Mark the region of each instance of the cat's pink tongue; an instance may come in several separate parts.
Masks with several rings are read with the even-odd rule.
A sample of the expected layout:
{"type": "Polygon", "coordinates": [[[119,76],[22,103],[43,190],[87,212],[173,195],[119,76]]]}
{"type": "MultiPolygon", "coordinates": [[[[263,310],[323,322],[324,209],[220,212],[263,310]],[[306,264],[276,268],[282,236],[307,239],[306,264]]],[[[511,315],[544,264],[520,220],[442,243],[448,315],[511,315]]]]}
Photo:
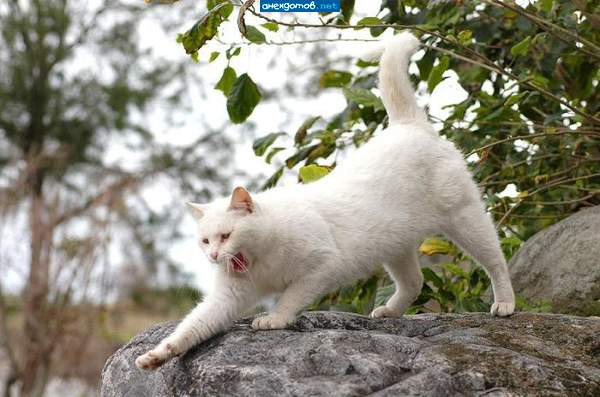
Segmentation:
{"type": "Polygon", "coordinates": [[[233,267],[234,271],[239,272],[244,272],[247,270],[248,264],[246,259],[241,252],[239,252],[234,256],[235,260],[232,260],[233,267]]]}

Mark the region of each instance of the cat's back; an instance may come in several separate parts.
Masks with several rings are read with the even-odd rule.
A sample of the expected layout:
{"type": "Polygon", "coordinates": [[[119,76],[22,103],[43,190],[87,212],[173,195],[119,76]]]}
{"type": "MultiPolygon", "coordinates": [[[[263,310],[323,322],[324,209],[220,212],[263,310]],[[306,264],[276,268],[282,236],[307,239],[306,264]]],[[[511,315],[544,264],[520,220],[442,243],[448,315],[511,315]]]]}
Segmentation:
{"type": "Polygon", "coordinates": [[[462,157],[452,144],[440,138],[429,124],[417,121],[412,123],[395,124],[380,133],[341,162],[331,176],[330,183],[339,184],[370,184],[368,180],[375,184],[383,182],[387,179],[402,180],[406,183],[424,178],[435,168],[436,164],[461,161],[462,157]]]}

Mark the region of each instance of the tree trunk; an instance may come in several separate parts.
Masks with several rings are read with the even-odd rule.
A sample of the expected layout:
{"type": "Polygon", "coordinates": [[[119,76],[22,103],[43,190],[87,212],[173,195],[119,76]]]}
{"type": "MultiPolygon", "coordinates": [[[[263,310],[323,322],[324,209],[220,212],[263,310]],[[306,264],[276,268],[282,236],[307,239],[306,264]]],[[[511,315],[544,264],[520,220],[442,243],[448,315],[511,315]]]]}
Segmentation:
{"type": "Polygon", "coordinates": [[[48,302],[49,258],[45,254],[49,242],[50,234],[46,221],[45,207],[43,193],[43,174],[39,171],[35,171],[31,183],[31,205],[29,214],[30,234],[30,262],[28,279],[24,291],[24,331],[23,370],[20,377],[21,396],[42,396],[47,381],[50,362],[50,356],[53,350],[48,341],[51,337],[48,302]]]}

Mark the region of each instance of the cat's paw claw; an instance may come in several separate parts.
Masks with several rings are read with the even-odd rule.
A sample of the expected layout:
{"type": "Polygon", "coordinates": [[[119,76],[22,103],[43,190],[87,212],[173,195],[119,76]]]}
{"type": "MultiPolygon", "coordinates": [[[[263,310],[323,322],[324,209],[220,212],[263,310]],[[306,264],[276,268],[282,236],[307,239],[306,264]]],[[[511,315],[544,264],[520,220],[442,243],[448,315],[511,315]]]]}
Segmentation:
{"type": "Polygon", "coordinates": [[[371,318],[383,318],[400,317],[403,313],[393,310],[386,306],[379,306],[372,311],[370,315],[371,318]]]}
{"type": "Polygon", "coordinates": [[[287,328],[285,327],[291,323],[291,321],[281,316],[277,315],[268,315],[256,318],[252,323],[252,328],[256,330],[282,329],[287,328]]]}
{"type": "Polygon", "coordinates": [[[508,316],[514,313],[515,306],[515,302],[496,302],[492,304],[490,312],[493,316],[499,316],[501,317],[508,316]]]}

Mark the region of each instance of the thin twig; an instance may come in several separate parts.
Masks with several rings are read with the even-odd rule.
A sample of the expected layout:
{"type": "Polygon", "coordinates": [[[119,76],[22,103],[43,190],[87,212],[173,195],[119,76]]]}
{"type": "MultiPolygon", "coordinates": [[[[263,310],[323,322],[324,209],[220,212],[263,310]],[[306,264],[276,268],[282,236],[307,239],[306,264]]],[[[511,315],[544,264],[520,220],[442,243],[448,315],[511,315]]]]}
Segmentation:
{"type": "MultiPolygon", "coordinates": [[[[311,39],[292,41],[267,41],[261,44],[279,46],[296,45],[311,44],[315,44],[325,42],[377,42],[380,40],[374,39],[364,39],[344,38],[336,39],[321,38],[317,39],[311,39]]],[[[217,39],[217,41],[221,44],[229,46],[249,46],[257,44],[249,41],[247,42],[224,42],[217,39]]]]}
{"type": "MultiPolygon", "coordinates": [[[[510,216],[514,218],[525,219],[555,219],[563,217],[570,214],[566,213],[560,213],[562,214],[542,215],[528,215],[514,214],[510,216]]],[[[502,212],[496,211],[490,211],[493,213],[498,215],[502,214],[502,212]]]]}
{"type": "Polygon", "coordinates": [[[547,184],[535,190],[524,197],[520,197],[516,203],[508,210],[500,220],[497,227],[499,228],[510,215],[522,204],[524,200],[537,194],[552,187],[553,187],[567,183],[574,182],[580,180],[588,179],[596,177],[600,177],[600,173],[591,174],[573,178],[567,179],[562,179],[558,181],[554,181],[547,184]]]}
{"type": "Polygon", "coordinates": [[[525,135],[510,137],[497,141],[491,143],[483,146],[472,151],[466,155],[466,157],[497,145],[521,139],[526,140],[538,137],[551,136],[558,136],[570,134],[579,135],[585,135],[592,136],[600,138],[600,133],[589,131],[557,131],[559,132],[545,133],[540,133],[525,135]]]}
{"type": "Polygon", "coordinates": [[[245,16],[245,12],[252,6],[255,1],[256,0],[247,0],[246,2],[241,5],[237,21],[238,28],[241,34],[245,37],[246,35],[246,26],[244,16],[245,16]]]}
{"type": "Polygon", "coordinates": [[[596,196],[600,194],[599,192],[596,192],[583,197],[576,199],[561,201],[530,201],[524,202],[524,204],[533,205],[552,206],[573,204],[585,201],[596,196]]]}

